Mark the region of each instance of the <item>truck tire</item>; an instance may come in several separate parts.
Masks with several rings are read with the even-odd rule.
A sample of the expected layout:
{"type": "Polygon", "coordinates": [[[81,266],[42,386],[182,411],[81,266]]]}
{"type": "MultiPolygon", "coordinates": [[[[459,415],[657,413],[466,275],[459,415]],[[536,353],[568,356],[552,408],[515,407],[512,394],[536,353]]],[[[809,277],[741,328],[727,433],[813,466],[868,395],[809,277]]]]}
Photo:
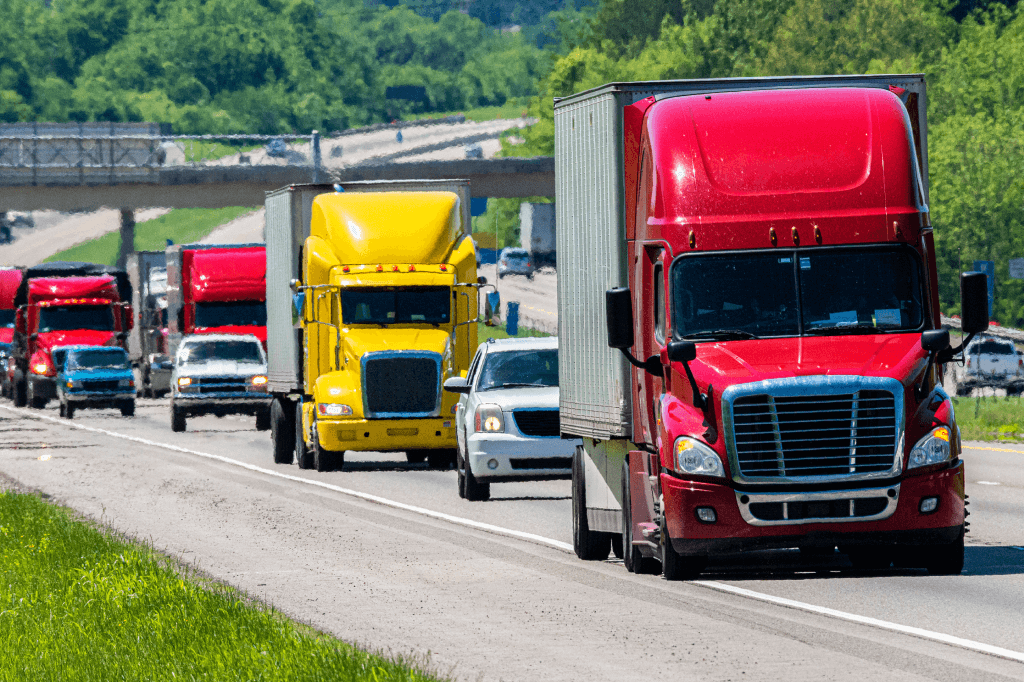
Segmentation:
{"type": "Polygon", "coordinates": [[[45,399],[36,396],[34,386],[33,384],[29,383],[27,388],[28,394],[28,402],[30,407],[34,409],[44,409],[47,403],[45,399]]]}
{"type": "Polygon", "coordinates": [[[432,469],[446,470],[452,467],[456,460],[455,450],[451,449],[435,449],[426,451],[426,457],[428,462],[428,466],[432,469]]]}
{"type": "Polygon", "coordinates": [[[956,541],[945,545],[935,545],[924,548],[925,567],[930,575],[960,575],[963,569],[964,559],[964,532],[962,528],[959,537],[956,541]]]}
{"type": "Polygon", "coordinates": [[[622,477],[622,532],[619,538],[619,545],[621,549],[624,566],[630,573],[654,575],[660,572],[660,567],[657,561],[651,557],[644,556],[639,547],[633,545],[634,538],[632,532],[633,527],[631,515],[631,491],[629,486],[628,463],[624,463],[622,477]]]}
{"type": "Polygon", "coordinates": [[[671,581],[692,580],[697,578],[707,565],[707,557],[681,555],[676,552],[673,546],[663,519],[661,529],[662,565],[662,572],[665,579],[671,581]]]}
{"type": "Polygon", "coordinates": [[[407,450],[406,453],[407,460],[409,463],[416,464],[421,463],[425,461],[427,456],[425,452],[421,450],[407,450]]]}
{"type": "Polygon", "coordinates": [[[130,417],[134,416],[135,412],[136,404],[134,400],[123,401],[119,406],[120,412],[123,417],[130,417]]]}
{"type": "Polygon", "coordinates": [[[326,472],[338,470],[342,470],[344,463],[344,451],[338,451],[330,450],[321,446],[316,429],[314,426],[313,437],[313,458],[314,468],[319,472],[326,472]]]}
{"type": "Polygon", "coordinates": [[[256,415],[255,425],[256,431],[266,431],[271,429],[270,411],[269,408],[258,411],[256,415]]]}
{"type": "Polygon", "coordinates": [[[65,412],[64,417],[69,420],[73,419],[75,411],[75,407],[73,403],[68,403],[65,408],[65,412]]]}
{"type": "Polygon", "coordinates": [[[275,398],[272,402],[269,413],[272,444],[273,448],[274,462],[278,464],[290,464],[294,461],[295,445],[294,423],[289,417],[290,411],[284,407],[279,399],[275,398]]]}
{"type": "Polygon", "coordinates": [[[26,406],[28,401],[27,396],[27,381],[23,379],[19,381],[15,381],[13,393],[13,400],[15,407],[19,407],[22,408],[26,406]]]}
{"type": "Polygon", "coordinates": [[[577,446],[572,462],[572,504],[573,526],[573,545],[576,555],[583,560],[594,561],[607,559],[611,548],[611,534],[602,532],[590,531],[586,513],[586,497],[583,461],[584,454],[582,446],[577,446]]]}
{"type": "Polygon", "coordinates": [[[296,402],[294,429],[295,441],[295,453],[298,467],[305,470],[312,469],[314,465],[313,458],[313,453],[306,446],[304,438],[302,423],[302,401],[296,402]]]}
{"type": "Polygon", "coordinates": [[[182,432],[186,431],[187,425],[187,420],[184,411],[178,407],[172,402],[170,410],[171,412],[171,427],[173,432],[182,432]]]}
{"type": "Polygon", "coordinates": [[[490,483],[482,482],[474,476],[468,461],[464,461],[465,465],[463,479],[464,498],[468,501],[486,501],[490,499],[490,483]]]}

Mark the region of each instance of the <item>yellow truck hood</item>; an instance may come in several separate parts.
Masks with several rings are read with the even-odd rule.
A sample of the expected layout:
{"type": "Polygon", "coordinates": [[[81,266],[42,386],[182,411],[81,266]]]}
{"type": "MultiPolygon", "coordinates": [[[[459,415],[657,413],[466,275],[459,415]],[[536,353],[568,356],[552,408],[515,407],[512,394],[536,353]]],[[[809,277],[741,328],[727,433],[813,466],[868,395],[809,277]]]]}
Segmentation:
{"type": "Polygon", "coordinates": [[[392,326],[385,328],[368,327],[343,327],[343,350],[345,359],[350,363],[358,363],[362,355],[366,353],[384,351],[406,351],[435,352],[442,355],[442,371],[447,374],[450,361],[450,337],[444,329],[405,328],[392,326]]]}

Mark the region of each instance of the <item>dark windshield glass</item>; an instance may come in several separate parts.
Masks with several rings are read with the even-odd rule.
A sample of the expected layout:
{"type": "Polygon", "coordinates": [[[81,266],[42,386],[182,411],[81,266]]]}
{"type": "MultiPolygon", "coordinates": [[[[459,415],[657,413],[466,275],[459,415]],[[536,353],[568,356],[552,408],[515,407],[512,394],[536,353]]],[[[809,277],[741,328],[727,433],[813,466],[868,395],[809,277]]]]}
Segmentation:
{"type": "Polygon", "coordinates": [[[213,360],[222,360],[246,363],[263,363],[259,343],[244,340],[234,341],[220,340],[214,341],[194,342],[186,344],[180,352],[181,361],[191,363],[203,363],[213,360]]]}
{"type": "Polygon", "coordinates": [[[374,324],[419,323],[444,324],[448,322],[450,313],[449,290],[443,287],[420,287],[405,289],[346,289],[341,292],[343,322],[347,324],[374,324]]]}
{"type": "Polygon", "coordinates": [[[129,367],[127,355],[123,350],[117,349],[99,350],[80,351],[73,354],[69,360],[69,365],[73,368],[84,369],[107,368],[113,368],[124,369],[129,367]]]}
{"type": "Polygon", "coordinates": [[[83,329],[103,331],[114,331],[114,319],[112,311],[109,306],[48,306],[39,308],[39,332],[63,331],[83,329]]]}
{"type": "Polygon", "coordinates": [[[917,330],[924,322],[923,293],[918,262],[909,249],[822,249],[813,251],[775,251],[770,253],[714,255],[678,259],[672,273],[673,326],[676,336],[698,339],[737,339],[771,336],[791,336],[799,334],[801,323],[805,335],[917,330]]]}
{"type": "Polygon", "coordinates": [[[548,350],[523,350],[492,352],[487,354],[476,391],[508,387],[545,386],[558,386],[558,360],[557,349],[548,350]]]}
{"type": "Polygon", "coordinates": [[[266,304],[261,301],[235,301],[233,302],[200,302],[195,304],[195,326],[201,328],[228,326],[266,326],[266,304]]]}
{"type": "Polygon", "coordinates": [[[993,341],[985,341],[973,345],[969,350],[969,355],[984,354],[1011,355],[1016,355],[1015,348],[1011,345],[993,341]]]}
{"type": "Polygon", "coordinates": [[[0,327],[4,327],[13,328],[15,325],[15,310],[4,309],[0,309],[0,327]]]}

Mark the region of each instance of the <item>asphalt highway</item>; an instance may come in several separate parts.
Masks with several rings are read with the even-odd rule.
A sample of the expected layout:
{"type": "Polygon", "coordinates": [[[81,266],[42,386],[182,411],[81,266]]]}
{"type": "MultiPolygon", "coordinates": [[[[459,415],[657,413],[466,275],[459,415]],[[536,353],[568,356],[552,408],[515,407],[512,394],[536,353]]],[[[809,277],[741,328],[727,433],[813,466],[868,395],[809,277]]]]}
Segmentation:
{"type": "Polygon", "coordinates": [[[171,433],[167,401],[140,400],[137,415],[127,420],[112,410],[82,411],[69,424],[53,410],[16,410],[0,401],[0,473],[122,531],[133,534],[323,630],[374,649],[418,656],[436,669],[462,679],[551,680],[695,679],[700,680],[1024,679],[1024,446],[968,443],[965,451],[972,516],[964,576],[936,578],[918,570],[854,571],[842,555],[810,560],[794,551],[756,553],[714,563],[699,582],[670,584],[658,576],[630,575],[617,561],[581,562],[571,553],[570,482],[494,484],[491,502],[469,503],[457,497],[455,473],[406,464],[402,455],[348,453],[344,471],[320,473],[272,463],[268,433],[255,431],[252,418],[190,419],[187,433],[171,433]]]}

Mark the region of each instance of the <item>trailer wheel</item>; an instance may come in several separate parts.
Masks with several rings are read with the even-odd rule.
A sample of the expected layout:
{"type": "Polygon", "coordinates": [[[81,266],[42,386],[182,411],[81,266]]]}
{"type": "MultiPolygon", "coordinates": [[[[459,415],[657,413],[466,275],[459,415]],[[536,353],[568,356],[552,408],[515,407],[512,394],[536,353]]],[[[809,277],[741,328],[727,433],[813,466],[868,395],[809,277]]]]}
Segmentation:
{"type": "MultiPolygon", "coordinates": [[[[629,487],[629,463],[625,462],[622,466],[622,534],[618,536],[622,554],[622,563],[630,573],[637,573],[641,575],[656,575],[661,571],[657,560],[643,555],[639,548],[633,544],[633,506],[631,493],[629,487]]],[[[613,550],[615,538],[612,538],[613,550]]]]}
{"type": "Polygon", "coordinates": [[[575,553],[580,559],[591,561],[607,559],[611,548],[611,534],[590,530],[586,513],[586,495],[583,462],[584,452],[582,446],[577,446],[572,462],[572,505],[573,527],[573,545],[575,553]]]}
{"type": "Polygon", "coordinates": [[[294,429],[295,441],[295,451],[298,467],[301,469],[312,469],[314,465],[313,454],[305,443],[302,422],[302,400],[296,402],[294,429]]]}
{"type": "Polygon", "coordinates": [[[289,420],[289,413],[277,397],[272,401],[269,413],[270,425],[274,462],[278,464],[290,464],[294,461],[295,445],[294,421],[289,420]]]}
{"type": "Polygon", "coordinates": [[[171,427],[173,432],[182,432],[186,431],[187,425],[187,420],[184,411],[172,402],[171,405],[171,427]]]}
{"type": "Polygon", "coordinates": [[[23,379],[15,382],[13,393],[14,393],[13,400],[15,407],[19,407],[22,408],[26,406],[28,401],[27,396],[27,381],[23,379]]]}
{"type": "Polygon", "coordinates": [[[960,575],[963,569],[964,559],[964,531],[962,527],[958,540],[945,545],[936,545],[925,548],[925,567],[930,575],[960,575]]]}

